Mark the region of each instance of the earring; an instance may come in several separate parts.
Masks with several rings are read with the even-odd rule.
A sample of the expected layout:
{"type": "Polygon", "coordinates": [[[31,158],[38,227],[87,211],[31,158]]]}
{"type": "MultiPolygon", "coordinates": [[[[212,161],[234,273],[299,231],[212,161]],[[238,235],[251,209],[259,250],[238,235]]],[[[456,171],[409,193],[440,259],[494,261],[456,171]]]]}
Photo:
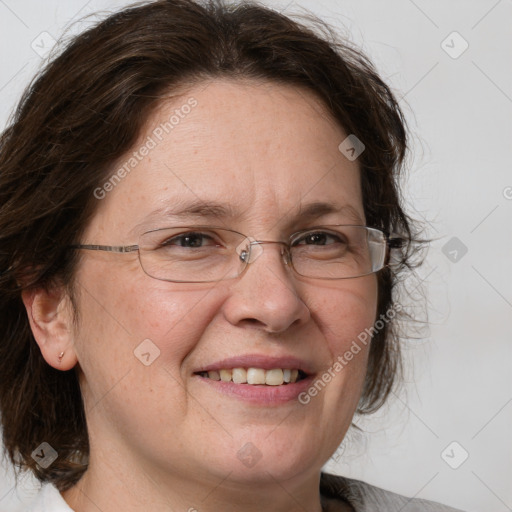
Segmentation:
{"type": "Polygon", "coordinates": [[[62,352],[58,355],[58,360],[60,364],[62,361],[62,359],[64,355],[64,351],[62,352]]]}

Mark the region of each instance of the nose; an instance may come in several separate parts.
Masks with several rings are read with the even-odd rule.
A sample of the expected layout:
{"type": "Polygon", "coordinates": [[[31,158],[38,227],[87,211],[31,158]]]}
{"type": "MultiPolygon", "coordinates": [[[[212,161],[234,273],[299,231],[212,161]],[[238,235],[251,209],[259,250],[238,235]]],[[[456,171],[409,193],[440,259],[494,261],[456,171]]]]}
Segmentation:
{"type": "Polygon", "coordinates": [[[288,266],[289,256],[285,244],[278,242],[259,242],[252,242],[248,266],[239,278],[232,282],[230,295],[224,304],[224,315],[231,324],[239,327],[246,326],[262,329],[269,333],[281,333],[293,326],[305,324],[310,319],[310,312],[302,297],[302,283],[297,283],[292,269],[288,266]],[[263,249],[263,244],[267,244],[263,249]]]}

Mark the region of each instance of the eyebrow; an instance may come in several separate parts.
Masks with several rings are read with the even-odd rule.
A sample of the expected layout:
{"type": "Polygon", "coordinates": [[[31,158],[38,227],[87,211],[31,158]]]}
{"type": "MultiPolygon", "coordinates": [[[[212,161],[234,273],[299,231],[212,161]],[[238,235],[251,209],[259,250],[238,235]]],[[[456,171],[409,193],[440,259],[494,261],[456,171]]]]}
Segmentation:
{"type": "Polygon", "coordinates": [[[312,220],[325,215],[332,214],[342,214],[347,216],[357,223],[361,223],[364,222],[359,213],[352,205],[344,205],[340,206],[329,202],[313,202],[304,207],[299,209],[298,217],[302,219],[304,218],[312,220]]]}
{"type": "MultiPolygon", "coordinates": [[[[233,219],[240,217],[240,213],[230,205],[213,201],[206,202],[198,200],[194,200],[175,207],[164,207],[156,209],[149,214],[139,226],[143,225],[153,220],[163,217],[172,218],[177,220],[197,218],[202,219],[208,218],[223,221],[227,219],[233,219]]],[[[317,201],[306,205],[299,205],[299,210],[292,218],[289,223],[290,225],[299,221],[311,221],[323,216],[331,214],[340,214],[347,217],[356,224],[362,224],[363,220],[361,216],[353,206],[349,205],[338,205],[334,203],[317,201]]]]}
{"type": "Polygon", "coordinates": [[[183,218],[203,217],[216,218],[220,219],[233,217],[237,216],[235,210],[229,205],[216,202],[208,202],[196,200],[176,206],[173,208],[168,206],[157,209],[148,214],[145,220],[161,217],[161,216],[183,218]]]}

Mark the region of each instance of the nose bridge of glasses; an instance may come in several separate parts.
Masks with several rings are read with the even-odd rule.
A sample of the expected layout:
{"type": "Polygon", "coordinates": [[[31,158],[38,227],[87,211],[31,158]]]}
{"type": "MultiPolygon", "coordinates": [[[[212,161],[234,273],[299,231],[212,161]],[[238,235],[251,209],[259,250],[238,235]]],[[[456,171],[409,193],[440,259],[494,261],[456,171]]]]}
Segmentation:
{"type": "Polygon", "coordinates": [[[239,255],[240,260],[247,264],[253,263],[263,252],[263,245],[268,244],[280,245],[281,249],[280,253],[284,260],[285,264],[289,264],[290,260],[289,247],[286,242],[280,241],[257,240],[251,237],[248,237],[237,247],[236,251],[239,255]]]}

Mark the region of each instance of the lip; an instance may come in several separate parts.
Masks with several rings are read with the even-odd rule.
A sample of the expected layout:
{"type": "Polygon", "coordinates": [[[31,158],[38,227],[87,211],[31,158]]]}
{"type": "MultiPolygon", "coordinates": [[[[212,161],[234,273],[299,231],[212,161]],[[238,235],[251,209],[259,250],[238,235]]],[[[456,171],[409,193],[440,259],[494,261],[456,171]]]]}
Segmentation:
{"type": "Polygon", "coordinates": [[[263,406],[281,405],[293,401],[297,401],[299,395],[312,385],[314,376],[310,375],[303,379],[295,383],[289,383],[285,385],[276,386],[262,385],[238,384],[231,382],[218,381],[195,375],[199,381],[205,385],[209,386],[215,391],[225,396],[235,398],[247,403],[263,406]]]}
{"type": "Polygon", "coordinates": [[[271,406],[280,405],[297,400],[299,395],[312,385],[315,375],[310,364],[293,356],[272,357],[255,354],[249,355],[230,357],[199,368],[194,371],[194,376],[204,385],[222,395],[240,400],[246,403],[262,406],[271,406]],[[199,373],[216,370],[234,368],[260,368],[266,370],[277,368],[287,369],[298,369],[305,373],[306,377],[299,381],[278,386],[241,384],[230,382],[218,381],[200,376],[199,373]]]}
{"type": "Polygon", "coordinates": [[[243,368],[260,368],[266,370],[278,368],[287,369],[296,369],[301,370],[309,376],[314,371],[310,363],[292,356],[287,356],[271,357],[267,355],[251,354],[246,355],[230,357],[196,369],[195,368],[194,373],[204,372],[224,369],[243,368]]]}

